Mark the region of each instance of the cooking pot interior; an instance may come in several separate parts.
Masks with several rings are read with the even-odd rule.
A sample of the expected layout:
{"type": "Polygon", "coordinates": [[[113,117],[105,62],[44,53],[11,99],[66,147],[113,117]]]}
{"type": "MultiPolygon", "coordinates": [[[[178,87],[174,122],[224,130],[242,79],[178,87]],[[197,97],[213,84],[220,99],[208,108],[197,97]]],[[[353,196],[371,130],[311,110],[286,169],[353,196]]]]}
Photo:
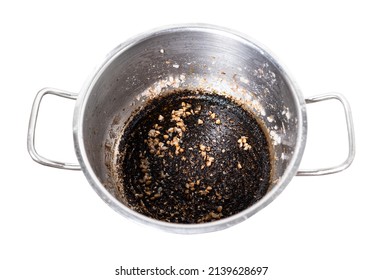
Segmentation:
{"type": "Polygon", "coordinates": [[[297,143],[301,140],[299,130],[302,125],[301,111],[302,109],[296,93],[284,71],[267,52],[244,37],[216,29],[190,27],[188,28],[171,28],[140,36],[119,46],[109,57],[107,61],[98,71],[84,92],[86,96],[81,115],[83,142],[85,149],[84,159],[105,188],[118,199],[113,165],[116,158],[116,145],[126,122],[132,114],[144,105],[149,99],[176,89],[200,89],[210,92],[214,91],[231,96],[240,101],[250,110],[254,112],[266,129],[272,148],[272,161],[273,165],[272,180],[269,191],[273,189],[284,175],[289,166],[294,164],[297,143]]]}

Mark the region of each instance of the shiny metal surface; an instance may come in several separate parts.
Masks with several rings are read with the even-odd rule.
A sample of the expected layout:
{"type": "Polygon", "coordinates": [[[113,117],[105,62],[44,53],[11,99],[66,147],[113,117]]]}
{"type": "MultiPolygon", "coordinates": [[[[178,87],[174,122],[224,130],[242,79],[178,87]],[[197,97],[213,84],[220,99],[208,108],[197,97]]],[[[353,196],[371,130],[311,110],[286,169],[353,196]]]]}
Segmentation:
{"type": "Polygon", "coordinates": [[[342,105],[344,110],[347,128],[348,138],[348,155],[345,161],[338,165],[331,167],[327,168],[323,168],[302,170],[298,170],[296,176],[315,176],[326,175],[340,172],[344,170],[350,166],[355,156],[355,139],[353,123],[351,110],[350,106],[348,102],[344,96],[338,93],[330,93],[332,94],[327,94],[316,96],[306,99],[306,104],[309,104],[329,100],[334,99],[339,101],[342,105]]]}
{"type": "Polygon", "coordinates": [[[45,88],[40,90],[36,96],[34,100],[31,112],[28,131],[27,141],[27,145],[28,151],[33,160],[43,165],[62,169],[75,170],[81,170],[80,164],[74,163],[69,163],[48,159],[37,152],[35,145],[35,134],[36,126],[40,105],[42,100],[45,95],[49,94],[61,97],[70,99],[75,100],[77,99],[77,94],[69,92],[51,88],[45,88]]]}
{"type": "Polygon", "coordinates": [[[213,26],[201,25],[188,25],[164,28],[137,36],[117,47],[97,70],[85,86],[76,103],[74,119],[74,132],[76,151],[83,171],[96,192],[117,212],[136,221],[170,231],[181,233],[199,233],[222,229],[233,225],[246,219],[267,205],[281,192],[296,173],[302,156],[306,139],[306,111],[305,102],[297,87],[277,61],[266,51],[247,37],[232,31],[213,26]],[[249,108],[253,110],[264,123],[269,132],[274,152],[274,163],[273,182],[266,196],[253,206],[238,214],[219,221],[202,224],[187,225],[167,223],[151,219],[135,212],[124,205],[115,189],[116,183],[113,174],[113,164],[115,148],[119,135],[131,113],[141,107],[147,100],[170,90],[180,88],[202,88],[209,91],[223,92],[243,101],[249,108]]]}

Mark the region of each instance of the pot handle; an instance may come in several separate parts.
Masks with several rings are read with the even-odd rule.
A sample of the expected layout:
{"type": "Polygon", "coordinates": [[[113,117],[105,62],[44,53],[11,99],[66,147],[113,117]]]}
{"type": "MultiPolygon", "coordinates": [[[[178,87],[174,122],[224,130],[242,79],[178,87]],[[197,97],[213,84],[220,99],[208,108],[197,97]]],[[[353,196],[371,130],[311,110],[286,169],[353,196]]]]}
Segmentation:
{"type": "Polygon", "coordinates": [[[339,172],[344,170],[350,166],[355,156],[355,140],[353,123],[350,105],[344,96],[338,93],[330,93],[328,94],[320,95],[305,99],[307,105],[309,104],[323,101],[333,99],[338,100],[343,106],[346,120],[348,135],[348,142],[349,150],[347,159],[342,163],[338,165],[328,168],[312,169],[308,169],[298,170],[296,176],[315,176],[331,174],[339,172]]]}
{"type": "Polygon", "coordinates": [[[29,123],[28,133],[27,140],[27,145],[28,151],[33,160],[43,165],[62,169],[75,170],[81,170],[80,164],[75,163],[67,163],[48,159],[42,156],[36,151],[35,142],[35,137],[36,123],[40,106],[41,101],[44,96],[48,94],[56,95],[57,96],[74,100],[78,99],[77,98],[77,94],[71,93],[66,91],[50,88],[44,88],[38,92],[34,100],[31,112],[29,123]]]}

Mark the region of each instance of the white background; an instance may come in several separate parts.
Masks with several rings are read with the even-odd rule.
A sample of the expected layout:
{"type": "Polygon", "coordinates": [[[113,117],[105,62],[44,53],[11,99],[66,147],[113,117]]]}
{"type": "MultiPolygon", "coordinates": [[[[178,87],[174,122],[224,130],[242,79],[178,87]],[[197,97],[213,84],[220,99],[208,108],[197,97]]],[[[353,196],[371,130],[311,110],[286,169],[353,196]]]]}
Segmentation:
{"type": "MultiPolygon", "coordinates": [[[[1,96],[0,119],[1,124],[0,265],[0,279],[121,279],[130,277],[113,276],[118,266],[149,268],[155,267],[198,268],[207,271],[209,266],[269,266],[268,274],[258,279],[383,279],[383,241],[382,216],[383,212],[382,155],[382,114],[383,16],[379,1],[289,1],[147,1],[2,1],[0,5],[0,88],[1,96]],[[357,153],[353,166],[341,173],[320,177],[296,177],[273,203],[245,222],[223,231],[200,235],[176,235],[133,223],[114,212],[94,192],[81,172],[53,169],[34,163],[27,153],[26,136],[31,105],[38,90],[47,86],[78,92],[94,68],[112,48],[134,35],[162,25],[189,22],[201,22],[221,25],[245,33],[268,47],[287,66],[306,97],[331,91],[342,92],[351,103],[355,124],[357,153]]],[[[337,102],[308,105],[309,140],[301,167],[328,166],[342,161],[348,152],[343,111],[337,102]]],[[[58,160],[75,161],[71,131],[73,101],[47,96],[42,105],[36,139],[39,152],[58,160]]],[[[196,279],[214,279],[206,274],[196,279]]],[[[171,279],[185,279],[189,277],[167,277],[171,279]]]]}

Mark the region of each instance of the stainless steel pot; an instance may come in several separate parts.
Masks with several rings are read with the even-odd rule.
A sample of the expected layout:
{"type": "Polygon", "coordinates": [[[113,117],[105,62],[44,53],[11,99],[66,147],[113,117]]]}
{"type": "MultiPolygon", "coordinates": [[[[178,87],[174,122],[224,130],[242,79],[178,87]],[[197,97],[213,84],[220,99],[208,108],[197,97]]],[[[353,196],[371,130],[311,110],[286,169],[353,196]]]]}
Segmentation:
{"type": "Polygon", "coordinates": [[[342,171],[350,165],[355,155],[353,126],[349,104],[343,96],[335,93],[304,99],[291,77],[275,58],[257,43],[242,34],[216,26],[190,24],[192,25],[172,26],[144,33],[125,42],[114,49],[97,69],[79,94],[48,88],[42,90],[37,94],[32,109],[28,134],[28,150],[32,158],[40,164],[63,169],[82,170],[92,187],[107,204],[123,216],[161,229],[179,233],[200,233],[224,229],[246,219],[260,210],[276,198],[295,175],[322,175],[342,171]],[[116,147],[125,123],[134,111],[141,107],[149,100],[173,89],[199,89],[222,92],[242,102],[255,113],[266,126],[273,148],[273,163],[272,182],[267,194],[259,201],[242,212],[221,220],[202,224],[183,224],[167,223],[149,218],[134,211],[123,204],[117,190],[113,167],[117,152],[116,147]],[[343,105],[347,124],[349,152],[347,159],[341,164],[330,168],[310,170],[298,170],[305,146],[307,133],[306,104],[322,101],[335,98],[343,105]],[[34,143],[36,122],[41,100],[47,94],[51,94],[77,100],[73,120],[73,131],[76,153],[80,164],[74,164],[50,160],[42,156],[36,151],[34,143]]]}

